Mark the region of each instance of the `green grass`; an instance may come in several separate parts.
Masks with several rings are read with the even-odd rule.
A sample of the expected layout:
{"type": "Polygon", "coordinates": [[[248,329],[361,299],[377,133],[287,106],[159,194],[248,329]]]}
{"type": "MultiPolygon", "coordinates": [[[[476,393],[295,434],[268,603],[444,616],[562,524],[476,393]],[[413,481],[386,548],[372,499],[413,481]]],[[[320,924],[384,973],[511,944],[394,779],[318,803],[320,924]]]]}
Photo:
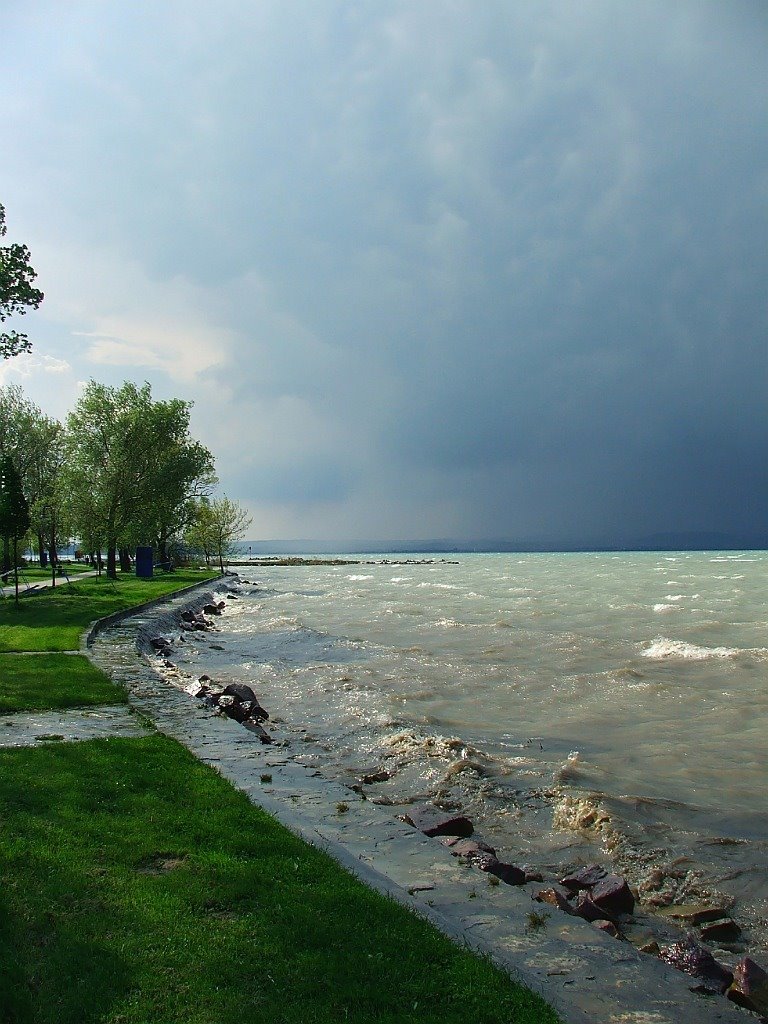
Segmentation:
{"type": "Polygon", "coordinates": [[[189,585],[216,576],[212,572],[184,569],[145,580],[119,573],[116,581],[110,581],[105,576],[80,579],[70,585],[65,582],[55,588],[42,590],[22,597],[17,607],[12,599],[6,598],[0,605],[0,651],[58,651],[78,649],[81,634],[92,621],[116,611],[131,607],[189,585]]]}
{"type": "Polygon", "coordinates": [[[127,701],[124,689],[116,685],[83,655],[46,654],[31,656],[0,654],[0,714],[70,708],[89,705],[118,704],[127,701]]]}
{"type": "MultiPolygon", "coordinates": [[[[31,582],[40,581],[46,581],[51,579],[51,567],[42,568],[38,565],[30,565],[19,569],[19,587],[24,588],[24,576],[31,582]]],[[[66,573],[71,577],[85,572],[92,571],[93,567],[80,563],[62,563],[66,573]]],[[[13,571],[3,578],[4,585],[11,587],[14,583],[13,571]]],[[[65,577],[57,572],[57,586],[59,580],[66,583],[65,577]]]]}
{"type": "Polygon", "coordinates": [[[302,843],[174,741],[156,735],[145,739],[114,739],[0,752],[0,1020],[6,1024],[333,1024],[344,1022],[556,1024],[554,1011],[486,962],[455,945],[402,907],[366,888],[324,854],[302,843]]]}

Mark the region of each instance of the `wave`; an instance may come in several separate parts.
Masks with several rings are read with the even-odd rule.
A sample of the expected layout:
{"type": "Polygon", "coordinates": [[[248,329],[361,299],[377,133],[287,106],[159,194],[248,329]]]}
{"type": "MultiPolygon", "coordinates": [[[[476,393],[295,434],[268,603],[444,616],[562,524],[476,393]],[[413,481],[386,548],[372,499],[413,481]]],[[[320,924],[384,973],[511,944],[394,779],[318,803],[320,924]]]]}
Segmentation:
{"type": "Polygon", "coordinates": [[[659,637],[654,640],[651,646],[642,652],[643,657],[660,660],[669,659],[701,660],[733,658],[744,652],[740,649],[723,647],[709,648],[663,637],[659,637]]]}

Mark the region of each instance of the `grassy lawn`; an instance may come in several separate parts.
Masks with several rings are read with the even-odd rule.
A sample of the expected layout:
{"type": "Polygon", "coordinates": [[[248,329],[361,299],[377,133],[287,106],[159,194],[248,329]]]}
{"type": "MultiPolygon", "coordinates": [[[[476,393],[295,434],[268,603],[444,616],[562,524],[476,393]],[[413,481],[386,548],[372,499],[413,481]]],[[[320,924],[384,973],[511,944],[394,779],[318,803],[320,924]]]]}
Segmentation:
{"type": "MultiPolygon", "coordinates": [[[[42,568],[38,565],[30,565],[19,569],[19,584],[22,589],[24,585],[23,577],[32,582],[51,579],[51,572],[50,567],[42,568]]],[[[63,563],[66,573],[71,577],[85,572],[92,571],[93,567],[82,563],[63,563]]],[[[15,583],[12,570],[3,580],[4,585],[11,586],[15,583]]],[[[58,572],[57,577],[57,586],[59,579],[66,584],[66,579],[58,572]]]]}
{"type": "Polygon", "coordinates": [[[126,702],[126,692],[114,683],[85,657],[79,655],[45,654],[30,657],[8,654],[0,656],[0,714],[44,710],[63,709],[88,705],[117,704],[126,702]]]}
{"type": "Polygon", "coordinates": [[[366,888],[319,851],[305,845],[172,740],[157,736],[142,739],[118,739],[0,752],[0,1020],[7,1024],[256,1024],[371,1022],[556,1024],[555,1013],[486,962],[459,948],[406,910],[366,888]]]}
{"type": "Polygon", "coordinates": [[[70,585],[65,582],[53,589],[45,589],[22,597],[18,609],[12,599],[6,598],[0,605],[0,652],[15,651],[58,651],[78,649],[82,632],[94,620],[116,611],[131,607],[216,575],[206,571],[181,569],[171,573],[159,575],[149,580],[138,579],[134,576],[118,574],[117,580],[111,582],[105,576],[80,579],[70,585]]]}

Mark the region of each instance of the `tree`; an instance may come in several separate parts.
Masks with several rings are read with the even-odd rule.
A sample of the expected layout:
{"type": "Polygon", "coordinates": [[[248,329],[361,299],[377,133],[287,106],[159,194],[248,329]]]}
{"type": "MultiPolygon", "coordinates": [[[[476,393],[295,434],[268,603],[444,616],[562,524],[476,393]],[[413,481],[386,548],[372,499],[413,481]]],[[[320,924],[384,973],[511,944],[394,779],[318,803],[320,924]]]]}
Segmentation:
{"type": "MultiPolygon", "coordinates": [[[[31,254],[26,246],[17,243],[6,246],[0,246],[0,323],[4,323],[12,314],[24,315],[29,308],[38,309],[45,295],[32,285],[37,275],[29,262],[31,254]]],[[[0,357],[6,359],[31,349],[31,343],[26,335],[15,330],[0,333],[0,357]]],[[[6,235],[5,208],[0,203],[0,239],[6,235]]]]}
{"type": "Polygon", "coordinates": [[[204,500],[199,503],[196,511],[195,520],[187,534],[187,541],[192,548],[203,553],[208,564],[212,556],[219,560],[220,570],[224,572],[224,558],[228,557],[236,551],[236,541],[242,538],[252,523],[252,519],[240,505],[224,496],[211,502],[204,500]]]}
{"type": "Polygon", "coordinates": [[[150,384],[139,387],[128,381],[116,389],[90,381],[83,391],[74,411],[68,416],[63,477],[70,499],[71,517],[79,536],[107,546],[107,575],[116,576],[116,550],[152,541],[164,543],[173,531],[183,526],[188,504],[214,482],[212,454],[188,435],[191,404],[180,400],[152,401],[150,384]]]}
{"type": "MultiPolygon", "coordinates": [[[[34,445],[30,443],[35,431],[35,422],[42,417],[41,410],[25,397],[21,388],[15,385],[0,388],[0,458],[7,456],[12,458],[14,465],[20,476],[28,501],[30,497],[27,482],[34,449],[34,445]]],[[[10,540],[7,535],[2,537],[2,571],[7,572],[11,567],[10,540]]]]}
{"type": "Polygon", "coordinates": [[[26,533],[30,526],[29,508],[22,489],[21,478],[10,456],[4,456],[0,464],[0,529],[5,537],[12,539],[14,556],[15,601],[18,605],[18,541],[26,533]]]}

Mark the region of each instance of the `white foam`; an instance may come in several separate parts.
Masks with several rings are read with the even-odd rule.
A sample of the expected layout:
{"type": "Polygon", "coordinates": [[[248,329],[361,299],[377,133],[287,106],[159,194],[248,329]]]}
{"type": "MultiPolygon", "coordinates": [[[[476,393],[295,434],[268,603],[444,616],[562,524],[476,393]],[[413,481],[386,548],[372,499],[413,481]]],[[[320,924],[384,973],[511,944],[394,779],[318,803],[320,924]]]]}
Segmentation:
{"type": "Polygon", "coordinates": [[[689,660],[699,660],[732,658],[743,652],[738,649],[722,647],[710,648],[699,646],[682,641],[672,640],[664,637],[660,637],[655,639],[649,648],[642,652],[643,657],[655,659],[670,659],[677,658],[689,660]]]}
{"type": "Polygon", "coordinates": [[[681,606],[674,604],[658,603],[653,606],[653,611],[657,613],[661,613],[671,611],[679,611],[681,606]]]}
{"type": "Polygon", "coordinates": [[[359,581],[373,579],[373,574],[368,575],[360,574],[352,574],[354,575],[349,575],[345,578],[351,581],[359,581]]]}

